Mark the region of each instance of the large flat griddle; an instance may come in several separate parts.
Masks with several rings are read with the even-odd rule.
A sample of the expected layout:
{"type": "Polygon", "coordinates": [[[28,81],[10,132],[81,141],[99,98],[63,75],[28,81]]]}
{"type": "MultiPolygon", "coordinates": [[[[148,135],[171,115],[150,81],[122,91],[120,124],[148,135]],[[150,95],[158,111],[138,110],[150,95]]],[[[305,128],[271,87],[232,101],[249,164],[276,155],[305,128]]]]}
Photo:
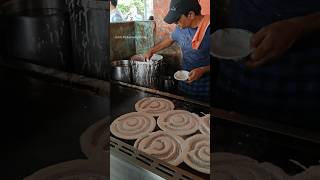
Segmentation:
{"type": "Polygon", "coordinates": [[[82,89],[71,85],[72,83],[64,83],[65,81],[49,79],[39,74],[33,75],[24,71],[1,67],[0,68],[0,80],[1,84],[0,93],[0,118],[2,126],[1,134],[3,138],[1,154],[3,155],[2,163],[5,164],[1,175],[2,179],[21,179],[39,170],[48,166],[70,160],[82,158],[86,158],[81,151],[79,141],[79,137],[89,126],[102,119],[110,113],[109,108],[109,96],[102,96],[87,89],[82,89]]]}
{"type": "MultiPolygon", "coordinates": [[[[179,179],[183,180],[202,179],[210,179],[210,175],[199,172],[191,168],[183,162],[178,166],[173,166],[169,164],[137,150],[133,147],[134,141],[129,140],[125,140],[118,138],[111,134],[110,137],[110,146],[111,154],[114,154],[119,157],[126,160],[130,163],[152,172],[165,179],[179,179]]],[[[173,95],[171,96],[168,94],[163,94],[157,91],[148,91],[146,88],[132,87],[115,83],[111,85],[111,120],[110,124],[118,117],[124,114],[135,111],[134,107],[136,102],[141,99],[145,97],[158,97],[165,98],[172,101],[175,105],[175,109],[183,109],[197,114],[203,116],[202,113],[209,113],[211,108],[207,105],[181,98],[180,99],[173,95]]],[[[154,131],[160,130],[158,126],[154,131]]]]}

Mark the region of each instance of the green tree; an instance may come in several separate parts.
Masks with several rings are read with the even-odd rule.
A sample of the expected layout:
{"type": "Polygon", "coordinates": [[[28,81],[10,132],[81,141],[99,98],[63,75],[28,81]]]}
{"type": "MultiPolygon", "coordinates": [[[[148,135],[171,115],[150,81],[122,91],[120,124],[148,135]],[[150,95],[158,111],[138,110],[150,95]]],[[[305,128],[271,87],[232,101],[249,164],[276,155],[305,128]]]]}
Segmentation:
{"type": "Polygon", "coordinates": [[[139,13],[143,18],[144,16],[144,0],[127,0],[125,1],[129,1],[125,3],[127,4],[123,4],[119,3],[117,7],[119,8],[119,10],[124,14],[122,15],[126,15],[129,11],[132,6],[136,6],[137,8],[138,15],[139,13]]]}

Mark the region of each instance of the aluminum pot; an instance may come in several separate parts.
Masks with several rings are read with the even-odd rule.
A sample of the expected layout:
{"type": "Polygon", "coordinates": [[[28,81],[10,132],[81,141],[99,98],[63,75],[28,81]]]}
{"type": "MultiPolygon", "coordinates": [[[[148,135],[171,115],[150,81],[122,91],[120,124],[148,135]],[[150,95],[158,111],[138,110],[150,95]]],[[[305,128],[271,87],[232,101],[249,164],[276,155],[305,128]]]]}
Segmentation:
{"type": "Polygon", "coordinates": [[[128,83],[132,83],[132,76],[131,65],[130,60],[120,60],[118,61],[113,61],[111,64],[111,76],[112,80],[114,80],[128,83]]]}
{"type": "Polygon", "coordinates": [[[159,77],[161,74],[161,70],[163,62],[163,56],[156,54],[148,61],[137,61],[139,60],[132,61],[132,79],[134,84],[140,86],[142,86],[150,88],[159,89],[159,77]]]}

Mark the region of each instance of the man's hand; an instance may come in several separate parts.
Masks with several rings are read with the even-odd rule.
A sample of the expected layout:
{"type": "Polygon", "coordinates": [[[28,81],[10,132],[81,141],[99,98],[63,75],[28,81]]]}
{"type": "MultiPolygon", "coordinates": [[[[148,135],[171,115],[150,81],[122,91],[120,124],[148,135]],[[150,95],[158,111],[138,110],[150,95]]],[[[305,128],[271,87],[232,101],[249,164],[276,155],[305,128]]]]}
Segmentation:
{"type": "Polygon", "coordinates": [[[166,48],[172,45],[175,42],[170,38],[172,37],[168,37],[164,39],[164,40],[153,47],[142,56],[144,56],[144,60],[150,60],[150,59],[154,53],[156,53],[161,50],[166,48]]]}
{"type": "Polygon", "coordinates": [[[189,74],[189,77],[187,82],[189,83],[193,83],[192,82],[200,79],[205,73],[210,71],[210,65],[208,66],[206,66],[193,69],[189,74]]]}
{"type": "Polygon", "coordinates": [[[263,28],[253,35],[251,39],[251,46],[255,48],[249,59],[246,63],[248,67],[253,68],[269,62],[278,58],[282,55],[299,39],[302,34],[302,24],[294,20],[284,20],[282,21],[276,22],[270,25],[263,28]]]}
{"type": "Polygon", "coordinates": [[[150,50],[146,52],[143,56],[145,61],[146,61],[150,60],[153,55],[151,48],[150,50]]]}

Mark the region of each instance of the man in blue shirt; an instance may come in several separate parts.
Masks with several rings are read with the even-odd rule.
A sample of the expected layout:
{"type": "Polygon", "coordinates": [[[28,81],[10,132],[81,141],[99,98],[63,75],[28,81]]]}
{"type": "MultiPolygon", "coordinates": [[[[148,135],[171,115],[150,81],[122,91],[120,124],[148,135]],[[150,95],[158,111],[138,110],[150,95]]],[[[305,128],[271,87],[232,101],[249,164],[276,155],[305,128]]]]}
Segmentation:
{"type": "Polygon", "coordinates": [[[168,37],[161,42],[150,49],[149,51],[144,54],[145,59],[149,59],[155,53],[170,46],[175,42],[181,47],[183,58],[182,68],[185,70],[190,71],[189,78],[187,82],[180,81],[178,87],[180,93],[189,97],[203,101],[209,101],[210,87],[210,36],[210,27],[207,28],[203,39],[199,48],[197,49],[192,49],[192,41],[198,29],[200,23],[204,17],[201,13],[201,7],[198,0],[172,0],[170,3],[170,7],[169,11],[167,15],[164,19],[165,22],[169,24],[175,23],[177,26],[173,33],[168,37]]]}

